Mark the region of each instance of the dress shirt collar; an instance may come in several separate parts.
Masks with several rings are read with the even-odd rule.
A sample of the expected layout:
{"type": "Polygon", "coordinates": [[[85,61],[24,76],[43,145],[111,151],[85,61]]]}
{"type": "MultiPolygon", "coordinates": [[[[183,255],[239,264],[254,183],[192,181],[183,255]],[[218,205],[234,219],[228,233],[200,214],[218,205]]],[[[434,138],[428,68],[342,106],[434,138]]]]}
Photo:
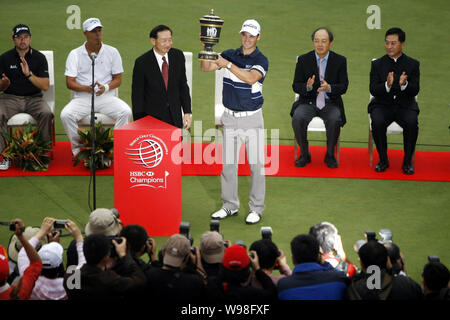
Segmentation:
{"type": "MultiPolygon", "coordinates": [[[[318,65],[320,60],[321,59],[317,53],[315,52],[314,51],[317,63],[318,65]]],[[[328,52],[326,56],[322,59],[326,60],[324,61],[327,62],[330,52],[328,52]]]]}
{"type": "Polygon", "coordinates": [[[388,57],[395,62],[399,61],[397,60],[402,60],[404,56],[403,52],[398,58],[393,58],[389,56],[388,57]]]}
{"type": "MultiPolygon", "coordinates": [[[[163,56],[157,53],[156,50],[153,49],[154,54],[157,60],[159,66],[162,71],[162,69],[163,59],[162,61],[163,56]]],[[[167,64],[169,64],[168,54],[166,53],[164,56],[166,59],[167,64]]]]}

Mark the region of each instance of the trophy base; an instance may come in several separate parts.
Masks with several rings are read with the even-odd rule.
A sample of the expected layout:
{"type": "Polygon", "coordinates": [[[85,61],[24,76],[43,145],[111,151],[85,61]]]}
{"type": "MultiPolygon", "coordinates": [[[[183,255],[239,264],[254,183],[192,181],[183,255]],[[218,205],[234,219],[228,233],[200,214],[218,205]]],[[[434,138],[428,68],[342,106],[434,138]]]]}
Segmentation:
{"type": "Polygon", "coordinates": [[[200,51],[198,55],[198,59],[201,60],[210,61],[219,59],[218,58],[218,53],[211,51],[200,51]]]}

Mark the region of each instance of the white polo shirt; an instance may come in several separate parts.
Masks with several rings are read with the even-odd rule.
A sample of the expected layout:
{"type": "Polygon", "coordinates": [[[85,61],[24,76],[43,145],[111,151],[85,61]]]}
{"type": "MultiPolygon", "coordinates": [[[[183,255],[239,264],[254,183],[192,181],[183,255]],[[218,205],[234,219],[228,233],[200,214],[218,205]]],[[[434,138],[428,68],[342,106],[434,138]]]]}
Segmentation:
{"type": "MultiPolygon", "coordinates": [[[[94,74],[94,82],[98,82],[102,84],[108,84],[111,82],[113,74],[120,74],[124,72],[122,64],[122,60],[120,54],[116,48],[102,43],[102,46],[95,61],[94,74]]],[[[76,78],[76,82],[82,85],[92,85],[92,61],[85,47],[86,42],[81,46],[72,50],[69,54],[66,61],[65,76],[74,77],[76,78]]],[[[91,94],[84,92],[74,92],[74,98],[75,98],[91,94]]]]}

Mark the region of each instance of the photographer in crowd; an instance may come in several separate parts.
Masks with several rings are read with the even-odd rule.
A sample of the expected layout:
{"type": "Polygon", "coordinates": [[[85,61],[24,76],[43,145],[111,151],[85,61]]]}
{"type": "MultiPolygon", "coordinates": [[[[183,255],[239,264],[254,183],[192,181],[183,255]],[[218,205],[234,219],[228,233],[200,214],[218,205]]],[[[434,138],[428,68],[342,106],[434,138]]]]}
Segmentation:
{"type": "Polygon", "coordinates": [[[432,261],[425,265],[422,274],[422,281],[421,286],[424,296],[426,300],[443,300],[450,301],[450,274],[448,268],[443,264],[437,261],[432,261]]]}
{"type": "Polygon", "coordinates": [[[42,269],[42,264],[41,259],[37,252],[34,248],[23,235],[24,227],[23,221],[20,219],[15,219],[11,222],[15,227],[15,234],[21,243],[30,262],[28,267],[24,271],[22,276],[14,285],[10,286],[6,280],[9,274],[9,270],[8,255],[6,249],[2,246],[0,246],[0,300],[27,300],[30,298],[34,285],[40,274],[42,269]]]}
{"type": "Polygon", "coordinates": [[[388,272],[392,267],[387,250],[384,245],[374,239],[370,239],[359,249],[358,253],[360,260],[362,272],[354,276],[348,288],[347,295],[348,299],[353,300],[418,300],[423,298],[420,286],[410,278],[405,276],[392,276],[388,272]],[[373,279],[379,281],[379,289],[375,285],[372,289],[366,284],[373,283],[369,277],[375,276],[367,272],[369,267],[376,267],[379,273],[380,279],[373,279]]]}
{"type": "Polygon", "coordinates": [[[324,261],[320,252],[320,248],[319,243],[315,237],[311,235],[297,235],[291,242],[292,259],[295,266],[292,275],[279,280],[278,285],[278,298],[281,300],[343,300],[347,287],[347,277],[343,272],[335,270],[330,264],[324,261]]]}
{"type": "Polygon", "coordinates": [[[328,222],[322,222],[310,227],[309,234],[315,237],[319,243],[321,252],[324,260],[330,264],[334,268],[345,273],[349,277],[353,277],[356,271],[356,267],[348,260],[347,256],[344,250],[341,237],[338,232],[337,228],[332,224],[328,222]]]}
{"type": "Polygon", "coordinates": [[[138,290],[144,286],[146,279],[144,274],[127,251],[127,242],[125,238],[116,238],[112,239],[102,234],[91,234],[84,239],[83,250],[86,262],[78,272],[80,272],[80,288],[70,288],[68,279],[74,275],[70,272],[66,272],[64,282],[64,286],[69,299],[80,300],[117,299],[121,299],[131,292],[138,290]],[[120,275],[111,269],[115,264],[117,259],[120,260],[123,273],[120,275]]]}
{"type": "MultiPolygon", "coordinates": [[[[116,209],[98,208],[90,213],[89,219],[85,227],[85,232],[86,236],[93,234],[103,234],[107,236],[119,236],[120,233],[123,227],[120,218],[120,216],[116,209]]],[[[76,241],[72,241],[67,249],[67,266],[74,265],[79,265],[78,258],[77,250],[76,241]]]]}
{"type": "Polygon", "coordinates": [[[206,297],[206,289],[204,281],[206,275],[202,269],[200,259],[200,253],[198,248],[194,247],[195,253],[191,253],[191,245],[189,240],[186,236],[179,234],[174,234],[166,242],[162,250],[162,260],[163,264],[161,268],[158,267],[146,269],[146,275],[148,280],[146,293],[151,298],[157,300],[177,302],[194,301],[205,301],[206,297]],[[202,277],[195,273],[193,273],[191,268],[199,268],[204,276],[202,277]],[[186,267],[190,262],[195,266],[186,267]]]}
{"type": "Polygon", "coordinates": [[[250,254],[242,245],[236,244],[226,249],[222,260],[222,264],[219,281],[220,285],[214,292],[216,296],[212,297],[212,301],[219,301],[229,303],[268,303],[275,301],[277,292],[276,287],[269,276],[261,269],[256,251],[250,251],[250,254]],[[262,288],[258,288],[254,287],[249,284],[249,277],[252,269],[256,278],[261,284],[262,288]]]}
{"type": "MultiPolygon", "coordinates": [[[[259,260],[259,264],[264,273],[268,275],[276,286],[279,280],[283,278],[292,274],[292,271],[287,263],[285,254],[269,239],[262,239],[256,241],[252,243],[249,249],[256,252],[259,260]],[[278,269],[280,274],[273,274],[274,269],[278,269]]],[[[257,279],[253,273],[251,279],[251,286],[258,288],[262,288],[261,283],[257,279]]]]}
{"type": "MultiPolygon", "coordinates": [[[[43,267],[41,274],[37,280],[29,300],[63,300],[68,299],[63,284],[64,269],[63,260],[63,248],[59,243],[60,232],[56,231],[52,234],[51,232],[54,228],[55,218],[45,217],[37,234],[28,241],[35,248],[39,242],[45,237],[49,237],[49,243],[42,246],[38,252],[38,253],[41,258],[43,267]]],[[[19,273],[21,276],[30,264],[30,262],[23,247],[18,254],[18,263],[19,273]]]]}

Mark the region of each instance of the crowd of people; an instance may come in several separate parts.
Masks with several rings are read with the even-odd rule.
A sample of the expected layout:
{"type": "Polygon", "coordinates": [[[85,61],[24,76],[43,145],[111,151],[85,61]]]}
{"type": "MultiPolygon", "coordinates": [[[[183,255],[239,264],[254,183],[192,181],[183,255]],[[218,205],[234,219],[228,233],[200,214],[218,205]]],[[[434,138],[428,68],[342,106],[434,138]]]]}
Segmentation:
{"type": "Polygon", "coordinates": [[[193,246],[192,238],[184,234],[173,234],[158,251],[155,239],[150,238],[145,229],[139,225],[122,225],[118,212],[113,209],[98,208],[92,212],[83,233],[74,221],[66,220],[61,221],[48,217],[44,218],[40,228],[26,227],[21,219],[15,219],[10,222],[10,228],[14,233],[7,249],[0,245],[0,300],[93,300],[118,299],[133,300],[144,297],[181,303],[192,301],[206,303],[271,303],[284,300],[450,300],[449,277],[449,269],[435,257],[429,257],[429,262],[424,266],[420,285],[408,276],[401,250],[390,240],[378,240],[372,235],[355,245],[360,261],[358,267],[348,260],[337,228],[329,222],[321,222],[311,227],[308,234],[295,235],[290,244],[293,268],[289,266],[285,253],[271,240],[271,232],[266,232],[248,247],[241,241],[224,240],[223,235],[217,230],[205,232],[201,237],[199,246],[193,246]],[[59,242],[62,230],[74,238],[66,250],[66,263],[64,263],[64,248],[59,242]]]}

